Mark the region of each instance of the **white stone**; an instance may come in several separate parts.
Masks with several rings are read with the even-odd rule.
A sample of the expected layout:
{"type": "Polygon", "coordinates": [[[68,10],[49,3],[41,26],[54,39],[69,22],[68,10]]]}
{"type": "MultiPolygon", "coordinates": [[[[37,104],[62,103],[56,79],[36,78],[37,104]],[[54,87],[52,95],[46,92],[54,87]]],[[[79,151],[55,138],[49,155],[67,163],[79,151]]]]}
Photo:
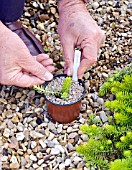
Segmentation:
{"type": "Polygon", "coordinates": [[[62,129],[63,125],[61,124],[59,124],[57,130],[58,133],[61,133],[62,131],[62,129]]]}
{"type": "Polygon", "coordinates": [[[1,159],[2,162],[7,162],[8,158],[8,156],[2,156],[1,159]]]}
{"type": "Polygon", "coordinates": [[[67,133],[71,133],[73,129],[72,127],[68,127],[67,129],[67,133]]]}
{"type": "Polygon", "coordinates": [[[10,160],[12,163],[18,163],[16,156],[13,155],[10,160]]]}
{"type": "Polygon", "coordinates": [[[82,161],[82,158],[81,158],[77,156],[74,157],[74,161],[77,165],[78,162],[82,161]]]}
{"type": "Polygon", "coordinates": [[[42,148],[46,148],[46,145],[43,140],[39,140],[39,142],[42,147],[42,148]]]}
{"type": "Polygon", "coordinates": [[[84,118],[80,118],[79,122],[82,124],[86,123],[85,122],[85,119],[84,118]]]}
{"type": "Polygon", "coordinates": [[[40,152],[39,153],[38,151],[37,156],[40,160],[43,156],[44,155],[40,152]]]}
{"type": "Polygon", "coordinates": [[[59,170],[65,170],[65,164],[63,163],[62,162],[59,166],[59,170]]]}
{"type": "Polygon", "coordinates": [[[17,141],[22,141],[23,140],[25,136],[23,132],[20,132],[16,134],[17,141]]]}
{"type": "Polygon", "coordinates": [[[96,9],[99,7],[99,3],[98,2],[94,2],[92,5],[93,8],[96,9]]]}
{"type": "Polygon", "coordinates": [[[55,145],[55,148],[58,149],[61,153],[65,153],[65,152],[64,148],[60,145],[55,145]]]}
{"type": "Polygon", "coordinates": [[[66,159],[65,162],[65,166],[69,166],[71,164],[71,160],[70,159],[66,159]]]}
{"type": "Polygon", "coordinates": [[[76,133],[72,133],[68,135],[68,138],[76,138],[74,137],[79,134],[76,133]]]}
{"type": "Polygon", "coordinates": [[[10,129],[6,128],[5,129],[3,135],[4,136],[8,138],[9,137],[11,132],[10,129]]]}
{"type": "Polygon", "coordinates": [[[60,150],[56,148],[52,148],[51,151],[51,153],[49,154],[54,155],[58,155],[60,152],[60,150]]]}
{"type": "Polygon", "coordinates": [[[31,147],[32,149],[36,147],[37,145],[38,144],[34,141],[31,141],[31,147]]]}
{"type": "Polygon", "coordinates": [[[23,127],[22,123],[19,122],[17,126],[18,131],[22,132],[23,131],[23,127]]]}
{"type": "Polygon", "coordinates": [[[34,2],[32,3],[33,7],[38,8],[38,3],[36,2],[34,2]]]}
{"type": "Polygon", "coordinates": [[[33,168],[36,169],[39,167],[37,164],[33,164],[33,168]]]}
{"type": "Polygon", "coordinates": [[[38,165],[41,165],[44,161],[44,159],[40,159],[38,162],[38,165]]]}
{"type": "Polygon", "coordinates": [[[53,139],[55,135],[52,133],[50,133],[48,139],[49,140],[53,140],[53,139]]]}
{"type": "Polygon", "coordinates": [[[31,131],[30,134],[31,137],[35,139],[37,138],[41,138],[45,136],[44,135],[40,133],[35,131],[31,131]]]}
{"type": "Polygon", "coordinates": [[[35,161],[37,161],[37,157],[32,154],[30,156],[30,160],[35,161]]]}
{"type": "Polygon", "coordinates": [[[54,124],[51,122],[49,122],[48,125],[48,129],[53,130],[57,129],[55,128],[55,124],[54,124]]]}

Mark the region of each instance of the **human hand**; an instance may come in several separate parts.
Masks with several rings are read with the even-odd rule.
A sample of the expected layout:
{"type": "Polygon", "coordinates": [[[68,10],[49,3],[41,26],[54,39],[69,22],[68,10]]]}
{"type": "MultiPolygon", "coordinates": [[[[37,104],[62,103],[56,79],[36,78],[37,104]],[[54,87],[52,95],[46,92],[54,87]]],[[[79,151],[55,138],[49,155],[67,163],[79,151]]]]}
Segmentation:
{"type": "Polygon", "coordinates": [[[86,71],[94,64],[97,59],[97,54],[99,50],[100,46],[101,46],[105,39],[105,36],[103,32],[90,15],[87,10],[84,4],[83,0],[72,0],[74,1],[66,0],[60,0],[59,7],[59,20],[58,31],[62,45],[64,53],[64,58],[66,63],[64,68],[66,75],[67,73],[70,77],[71,76],[73,72],[73,68],[74,52],[75,47],[80,46],[81,48],[82,53],[80,66],[78,70],[78,78],[80,78],[81,79],[85,71],[86,71]]]}
{"type": "Polygon", "coordinates": [[[0,82],[1,84],[10,85],[14,85],[24,87],[30,87],[36,84],[42,84],[45,82],[43,81],[48,81],[52,79],[53,77],[54,76],[50,73],[55,69],[52,65],[53,61],[49,57],[47,54],[41,54],[37,56],[33,57],[30,53],[26,46],[20,38],[14,33],[9,30],[0,22],[0,30],[5,30],[1,32],[0,33],[0,82]]]}

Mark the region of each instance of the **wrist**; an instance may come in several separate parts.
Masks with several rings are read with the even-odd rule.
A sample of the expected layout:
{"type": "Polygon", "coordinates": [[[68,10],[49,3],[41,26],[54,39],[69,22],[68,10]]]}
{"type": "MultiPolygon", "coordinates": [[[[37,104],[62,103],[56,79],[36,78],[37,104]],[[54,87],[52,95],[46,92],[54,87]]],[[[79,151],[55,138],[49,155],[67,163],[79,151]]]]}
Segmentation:
{"type": "Polygon", "coordinates": [[[68,11],[71,9],[78,9],[79,10],[83,8],[83,9],[87,8],[85,7],[85,3],[84,2],[88,0],[59,0],[59,6],[58,4],[59,13],[63,12],[68,11]]]}
{"type": "Polygon", "coordinates": [[[0,20],[0,38],[1,40],[1,36],[5,34],[6,31],[7,33],[8,29],[0,20]]]}

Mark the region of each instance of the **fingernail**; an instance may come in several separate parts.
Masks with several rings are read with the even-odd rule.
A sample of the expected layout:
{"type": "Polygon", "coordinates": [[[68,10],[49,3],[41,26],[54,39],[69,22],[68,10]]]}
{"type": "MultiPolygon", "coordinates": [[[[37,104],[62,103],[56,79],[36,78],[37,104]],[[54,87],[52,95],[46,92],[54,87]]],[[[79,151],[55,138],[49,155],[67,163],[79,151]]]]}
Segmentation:
{"type": "Polygon", "coordinates": [[[70,76],[71,74],[71,69],[69,67],[67,70],[67,75],[70,76]]]}
{"type": "Polygon", "coordinates": [[[53,76],[50,72],[46,71],[44,77],[46,81],[48,81],[52,79],[53,77],[53,76]]]}

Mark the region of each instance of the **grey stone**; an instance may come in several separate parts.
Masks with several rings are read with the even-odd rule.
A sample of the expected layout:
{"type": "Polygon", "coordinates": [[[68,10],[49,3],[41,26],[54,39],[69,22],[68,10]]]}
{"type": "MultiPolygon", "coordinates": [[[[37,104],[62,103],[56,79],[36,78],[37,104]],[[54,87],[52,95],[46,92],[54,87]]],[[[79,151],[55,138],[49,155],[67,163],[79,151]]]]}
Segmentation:
{"type": "Polygon", "coordinates": [[[100,117],[103,123],[108,121],[108,117],[106,115],[104,111],[100,111],[102,112],[98,112],[100,113],[100,117]]]}

